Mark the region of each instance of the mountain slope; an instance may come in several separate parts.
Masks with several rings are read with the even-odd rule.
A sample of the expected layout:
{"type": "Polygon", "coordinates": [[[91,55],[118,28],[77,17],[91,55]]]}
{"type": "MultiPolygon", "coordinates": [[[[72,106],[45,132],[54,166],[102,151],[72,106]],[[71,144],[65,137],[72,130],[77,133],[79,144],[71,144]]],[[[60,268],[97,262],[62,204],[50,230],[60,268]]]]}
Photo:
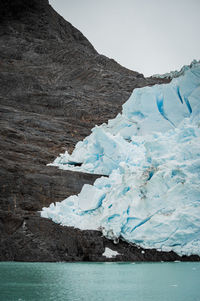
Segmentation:
{"type": "Polygon", "coordinates": [[[79,260],[86,257],[92,260],[103,259],[101,249],[111,242],[99,238],[96,246],[97,232],[83,232],[69,228],[63,228],[41,218],[37,212],[43,207],[80,191],[84,183],[92,183],[98,176],[66,171],[62,171],[45,165],[66,149],[71,152],[76,142],[82,139],[90,133],[90,129],[96,124],[100,124],[116,116],[134,88],[169,81],[165,79],[145,78],[139,73],[126,69],[115,62],[99,54],[82,34],[54,11],[47,1],[36,0],[28,1],[23,0],[11,1],[0,1],[0,86],[1,139],[0,146],[0,185],[1,189],[0,202],[0,229],[1,233],[0,250],[0,259],[5,260],[79,260]],[[54,236],[48,232],[49,227],[53,230],[54,236]],[[62,239],[66,234],[67,240],[62,239]]]}

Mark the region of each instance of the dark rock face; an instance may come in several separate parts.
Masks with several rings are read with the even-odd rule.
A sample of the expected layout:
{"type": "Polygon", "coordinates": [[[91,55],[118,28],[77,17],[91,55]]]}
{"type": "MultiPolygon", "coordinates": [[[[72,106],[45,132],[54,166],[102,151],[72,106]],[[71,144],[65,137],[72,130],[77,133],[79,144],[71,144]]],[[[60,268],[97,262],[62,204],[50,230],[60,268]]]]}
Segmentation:
{"type": "MultiPolygon", "coordinates": [[[[92,184],[98,176],[59,170],[46,165],[67,148],[70,152],[76,143],[90,133],[90,129],[96,124],[100,124],[116,116],[134,88],[166,82],[166,79],[144,78],[142,74],[127,69],[121,66],[114,61],[98,54],[86,38],[75,28],[61,17],[52,9],[47,0],[34,0],[30,1],[22,0],[0,0],[0,123],[0,190],[0,260],[41,261],[70,261],[79,260],[102,261],[107,260],[102,255],[106,246],[121,253],[115,260],[173,260],[179,258],[174,254],[157,252],[153,249],[142,254],[140,249],[121,241],[116,245],[101,236],[101,232],[93,231],[82,231],[67,227],[60,226],[40,217],[38,211],[53,202],[60,201],[72,194],[78,194],[84,183],[92,184]]],[[[191,256],[190,261],[197,258],[191,256]]]]}
{"type": "Polygon", "coordinates": [[[97,231],[80,230],[68,227],[62,227],[47,219],[40,218],[39,216],[33,216],[29,214],[23,218],[19,215],[13,216],[8,214],[0,215],[0,225],[4,224],[4,233],[1,237],[0,242],[1,240],[0,248],[1,260],[28,261],[40,261],[44,262],[65,261],[145,261],[173,261],[177,260],[186,261],[199,261],[199,257],[194,255],[189,257],[180,257],[176,254],[172,252],[159,252],[153,249],[151,250],[144,250],[135,246],[122,241],[115,245],[113,242],[101,236],[101,233],[97,231]],[[118,252],[119,255],[113,258],[106,258],[103,254],[106,247],[118,252]]]}

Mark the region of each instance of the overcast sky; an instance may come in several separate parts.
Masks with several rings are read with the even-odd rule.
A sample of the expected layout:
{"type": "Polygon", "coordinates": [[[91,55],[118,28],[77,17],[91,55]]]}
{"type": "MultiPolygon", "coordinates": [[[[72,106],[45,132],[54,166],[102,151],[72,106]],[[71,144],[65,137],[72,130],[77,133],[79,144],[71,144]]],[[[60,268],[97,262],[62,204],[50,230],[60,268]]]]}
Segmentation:
{"type": "Polygon", "coordinates": [[[147,76],[157,73],[165,73],[171,70],[180,69],[182,65],[188,64],[194,59],[200,60],[200,0],[48,0],[54,9],[83,33],[93,45],[98,52],[114,59],[122,65],[128,68],[142,73],[147,76]]]}

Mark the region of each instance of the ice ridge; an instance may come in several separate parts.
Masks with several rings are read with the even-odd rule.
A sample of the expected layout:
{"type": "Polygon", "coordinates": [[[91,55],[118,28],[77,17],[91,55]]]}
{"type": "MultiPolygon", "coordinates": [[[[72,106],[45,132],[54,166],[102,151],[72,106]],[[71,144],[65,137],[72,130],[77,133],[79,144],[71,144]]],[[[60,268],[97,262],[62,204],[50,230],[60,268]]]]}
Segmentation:
{"type": "Polygon", "coordinates": [[[194,66],[200,63],[200,61],[194,60],[193,60],[190,65],[187,65],[183,66],[178,72],[177,70],[168,72],[169,73],[161,74],[156,74],[151,77],[164,78],[173,78],[178,77],[184,74],[187,70],[192,68],[194,66]]]}
{"type": "Polygon", "coordinates": [[[108,238],[116,240],[120,237],[130,242],[135,243],[145,248],[154,248],[166,251],[172,250],[181,255],[200,254],[200,118],[200,63],[196,62],[186,69],[182,75],[172,80],[170,84],[157,85],[134,90],[128,101],[123,105],[122,114],[118,114],[116,118],[108,121],[108,124],[103,124],[92,129],[92,133],[82,141],[78,142],[72,154],[61,154],[51,165],[64,169],[105,175],[96,180],[94,185],[84,185],[81,192],[77,195],[71,196],[60,203],[52,204],[47,208],[43,208],[41,215],[63,225],[73,226],[82,229],[99,229],[108,238]]]}

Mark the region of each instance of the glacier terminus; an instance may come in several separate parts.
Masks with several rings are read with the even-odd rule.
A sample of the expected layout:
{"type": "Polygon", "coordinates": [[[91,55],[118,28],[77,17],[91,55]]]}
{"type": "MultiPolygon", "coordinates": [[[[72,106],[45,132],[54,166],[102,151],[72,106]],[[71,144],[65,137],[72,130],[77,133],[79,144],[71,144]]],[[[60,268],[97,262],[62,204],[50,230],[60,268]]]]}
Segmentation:
{"type": "Polygon", "coordinates": [[[67,151],[59,156],[51,165],[56,166],[62,169],[102,175],[93,185],[84,185],[80,193],[69,197],[61,202],[54,203],[41,211],[41,216],[50,219],[59,224],[84,229],[102,230],[103,235],[117,242],[119,238],[147,249],[155,248],[164,251],[173,251],[180,255],[200,255],[200,62],[194,62],[189,68],[185,68],[178,77],[174,77],[170,83],[135,89],[127,102],[123,105],[121,113],[107,123],[93,128],[91,134],[82,141],[78,142],[71,156],[67,151]]]}

